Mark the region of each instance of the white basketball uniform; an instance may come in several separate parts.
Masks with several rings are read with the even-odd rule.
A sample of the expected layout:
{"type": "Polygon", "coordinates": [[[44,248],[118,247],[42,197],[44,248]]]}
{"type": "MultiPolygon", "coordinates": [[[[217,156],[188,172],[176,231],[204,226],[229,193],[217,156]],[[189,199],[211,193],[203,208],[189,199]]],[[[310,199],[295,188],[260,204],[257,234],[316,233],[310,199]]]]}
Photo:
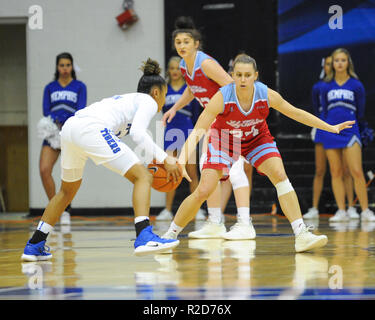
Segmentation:
{"type": "Polygon", "coordinates": [[[142,93],[131,93],[104,99],[76,112],[74,116],[66,121],[61,131],[61,153],[62,181],[73,182],[82,179],[83,171],[87,159],[91,158],[96,165],[102,165],[123,176],[133,165],[140,162],[137,156],[120,138],[129,134],[135,143],[143,148],[147,154],[156,159],[161,164],[168,155],[160,147],[156,145],[146,131],[151,120],[158,110],[157,102],[149,95],[142,93]]]}

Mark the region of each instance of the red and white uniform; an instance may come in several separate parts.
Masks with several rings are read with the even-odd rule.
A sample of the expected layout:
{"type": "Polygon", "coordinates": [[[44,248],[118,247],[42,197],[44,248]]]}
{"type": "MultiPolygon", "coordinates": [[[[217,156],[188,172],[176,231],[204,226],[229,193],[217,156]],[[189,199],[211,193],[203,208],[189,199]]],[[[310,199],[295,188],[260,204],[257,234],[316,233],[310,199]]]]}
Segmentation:
{"type": "Polygon", "coordinates": [[[223,112],[217,116],[215,122],[211,125],[207,155],[207,159],[203,166],[203,169],[208,168],[223,170],[224,176],[228,175],[229,170],[233,164],[238,158],[241,155],[256,168],[267,159],[273,157],[281,157],[273,137],[269,131],[266,119],[269,113],[269,108],[267,86],[257,80],[254,84],[254,90],[253,101],[250,110],[246,112],[241,107],[236,94],[236,88],[234,83],[229,84],[219,89],[224,99],[223,112]]]}
{"type": "Polygon", "coordinates": [[[214,94],[220,89],[220,85],[215,82],[207,77],[204,73],[201,66],[203,61],[207,59],[210,59],[216,62],[216,60],[201,51],[197,51],[192,74],[189,74],[187,68],[185,61],[182,59],[180,63],[180,69],[183,76],[192,93],[199,102],[204,109],[214,94]]]}

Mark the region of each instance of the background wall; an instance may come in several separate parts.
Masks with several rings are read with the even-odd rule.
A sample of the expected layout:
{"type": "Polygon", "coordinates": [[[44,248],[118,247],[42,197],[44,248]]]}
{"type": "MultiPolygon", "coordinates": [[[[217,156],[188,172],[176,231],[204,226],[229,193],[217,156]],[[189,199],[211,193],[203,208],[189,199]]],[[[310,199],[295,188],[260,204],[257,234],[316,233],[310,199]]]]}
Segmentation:
{"type": "MultiPolygon", "coordinates": [[[[63,1],[53,0],[0,0],[0,19],[3,23],[10,19],[30,17],[29,8],[33,5],[39,5],[43,11],[43,26],[41,30],[32,30],[26,24],[27,60],[27,107],[29,170],[29,208],[44,208],[48,201],[42,186],[38,168],[41,140],[37,137],[36,126],[38,121],[42,116],[42,99],[44,86],[53,79],[56,55],[64,51],[70,52],[74,56],[78,79],[86,83],[88,90],[88,104],[112,95],[136,91],[137,82],[141,75],[139,68],[142,62],[151,57],[159,61],[164,70],[164,9],[163,0],[148,0],[136,1],[134,8],[140,20],[129,29],[124,31],[117,24],[115,17],[122,12],[122,0],[105,1],[99,0],[67,0],[63,1]]],[[[86,165],[83,183],[72,205],[76,208],[119,207],[131,207],[131,184],[121,177],[101,167],[97,167],[90,161],[86,165]]],[[[161,206],[164,202],[164,194],[153,192],[151,202],[152,206],[161,206]]],[[[54,171],[55,180],[60,181],[60,162],[58,162],[54,171]]],[[[151,132],[155,134],[155,122],[150,127],[151,132]]],[[[1,50],[7,50],[3,43],[1,50]]],[[[161,119],[159,114],[155,119],[161,119]]],[[[132,147],[132,141],[127,140],[132,147]]]]}
{"type": "Polygon", "coordinates": [[[6,48],[6,50],[1,50],[0,55],[0,73],[2,76],[0,79],[0,87],[4,89],[0,91],[0,125],[27,125],[27,102],[26,79],[26,59],[25,55],[26,47],[26,43],[24,25],[20,24],[0,25],[0,48],[6,48]],[[17,42],[13,40],[17,38],[17,42]]]}

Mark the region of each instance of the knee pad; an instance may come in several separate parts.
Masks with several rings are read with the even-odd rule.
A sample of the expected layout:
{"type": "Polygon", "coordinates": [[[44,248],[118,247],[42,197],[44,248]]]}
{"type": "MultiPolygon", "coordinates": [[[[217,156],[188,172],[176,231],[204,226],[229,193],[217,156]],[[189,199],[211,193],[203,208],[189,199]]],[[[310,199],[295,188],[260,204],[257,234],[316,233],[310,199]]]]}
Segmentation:
{"type": "Polygon", "coordinates": [[[241,156],[233,165],[230,170],[229,172],[229,176],[231,184],[232,184],[233,190],[235,190],[242,187],[249,187],[249,184],[247,176],[244,170],[244,160],[241,156]]]}
{"type": "Polygon", "coordinates": [[[280,182],[275,185],[277,192],[278,197],[279,197],[290,192],[294,191],[294,189],[292,185],[289,180],[290,179],[286,179],[286,180],[280,182]]]}

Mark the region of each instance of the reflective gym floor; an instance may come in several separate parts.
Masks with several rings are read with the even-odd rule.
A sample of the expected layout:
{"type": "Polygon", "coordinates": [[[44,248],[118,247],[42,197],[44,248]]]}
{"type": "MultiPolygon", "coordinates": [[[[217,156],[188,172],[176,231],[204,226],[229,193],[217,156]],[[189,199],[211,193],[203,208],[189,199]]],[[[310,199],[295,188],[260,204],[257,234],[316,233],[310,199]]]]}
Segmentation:
{"type": "MultiPolygon", "coordinates": [[[[54,257],[48,262],[21,262],[20,257],[27,241],[33,233],[40,217],[26,218],[24,214],[0,214],[0,300],[58,299],[113,300],[121,299],[138,300],[231,300],[269,299],[273,300],[318,299],[340,300],[345,299],[375,299],[375,224],[355,222],[330,224],[326,215],[310,223],[315,225],[315,233],[327,235],[329,240],[326,247],[311,252],[296,254],[294,250],[294,238],[291,227],[285,217],[265,214],[252,216],[257,235],[256,240],[249,241],[199,240],[187,239],[187,233],[202,225],[202,221],[192,222],[183,232],[180,238],[181,242],[172,254],[162,254],[137,257],[132,254],[135,235],[132,217],[72,217],[71,227],[62,228],[58,224],[46,242],[54,257]]],[[[156,222],[153,217],[151,221],[155,232],[161,236],[168,227],[170,222],[156,222]]],[[[236,222],[234,217],[226,214],[227,229],[236,222]]]]}

